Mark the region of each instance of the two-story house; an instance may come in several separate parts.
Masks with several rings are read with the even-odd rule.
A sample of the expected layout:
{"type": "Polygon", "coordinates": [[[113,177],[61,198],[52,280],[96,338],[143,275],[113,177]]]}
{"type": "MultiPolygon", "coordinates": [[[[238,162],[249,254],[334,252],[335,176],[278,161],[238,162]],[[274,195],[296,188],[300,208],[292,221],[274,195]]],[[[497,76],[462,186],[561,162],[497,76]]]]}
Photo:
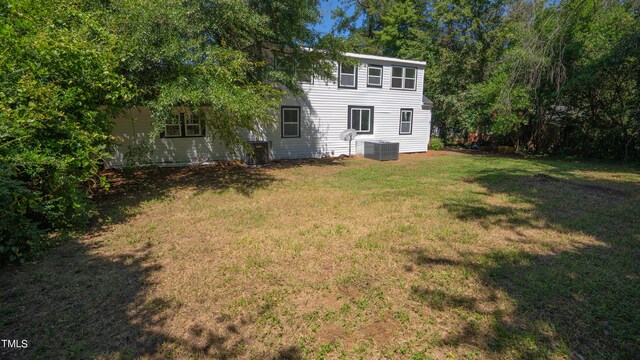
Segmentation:
{"type": "MultiPolygon", "coordinates": [[[[357,133],[352,145],[352,152],[361,154],[366,140],[381,140],[399,143],[400,153],[425,152],[428,146],[431,118],[431,102],[423,96],[424,62],[361,54],[348,53],[344,54],[360,61],[358,66],[340,64],[336,66],[335,80],[311,79],[301,84],[306,95],[285,99],[280,109],[278,126],[268,129],[260,136],[248,135],[248,140],[263,140],[268,142],[270,158],[276,159],[309,158],[327,156],[337,156],[349,153],[349,143],[341,139],[340,134],[346,129],[354,129],[357,133]]],[[[110,166],[123,166],[127,152],[132,150],[131,145],[143,143],[148,145],[148,161],[158,164],[175,165],[232,159],[223,144],[188,114],[178,113],[176,123],[166,125],[162,136],[154,138],[149,137],[153,129],[153,120],[148,110],[136,108],[114,120],[114,135],[123,140],[109,162],[110,166]]]]}

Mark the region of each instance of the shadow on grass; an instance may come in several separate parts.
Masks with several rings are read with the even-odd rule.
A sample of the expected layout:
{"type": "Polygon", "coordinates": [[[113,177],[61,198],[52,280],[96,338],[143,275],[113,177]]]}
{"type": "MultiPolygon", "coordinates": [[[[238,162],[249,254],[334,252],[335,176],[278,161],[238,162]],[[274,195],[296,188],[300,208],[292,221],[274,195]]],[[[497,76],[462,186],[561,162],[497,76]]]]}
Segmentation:
{"type": "MultiPolygon", "coordinates": [[[[260,313],[241,318],[231,318],[220,315],[213,324],[193,323],[181,338],[171,335],[166,330],[167,324],[183,305],[179,298],[158,296],[155,292],[154,275],[163,269],[146,246],[127,254],[111,254],[109,247],[96,241],[77,240],[68,242],[52,250],[40,261],[19,266],[4,267],[0,275],[0,339],[28,340],[28,349],[0,348],[0,358],[24,359],[31,358],[135,358],[139,357],[162,358],[235,358],[245,356],[247,338],[243,334],[246,327],[251,325],[260,313]]],[[[233,190],[245,196],[252,196],[254,191],[267,187],[279,180],[265,168],[251,168],[233,165],[221,168],[210,166],[176,169],[145,169],[128,178],[113,170],[109,175],[113,185],[111,191],[97,196],[101,208],[117,222],[127,220],[127,211],[145,201],[165,196],[174,189],[189,188],[198,191],[220,191],[233,190]]],[[[263,356],[278,359],[300,359],[302,355],[297,345],[287,345],[263,356]]],[[[317,162],[318,166],[339,165],[340,161],[317,162]]],[[[277,167],[298,166],[304,162],[279,163],[277,167]]]]}
{"type": "MultiPolygon", "coordinates": [[[[133,210],[144,201],[163,199],[172,191],[178,189],[191,189],[198,193],[209,191],[220,192],[233,191],[248,197],[252,196],[255,191],[267,188],[275,182],[282,181],[271,173],[269,169],[282,169],[306,166],[344,166],[343,158],[324,158],[318,159],[284,160],[274,161],[263,167],[248,167],[239,162],[231,162],[208,165],[174,168],[163,168],[153,167],[140,169],[131,174],[126,174],[121,170],[113,169],[107,170],[103,173],[111,187],[108,191],[98,190],[93,197],[102,219],[109,218],[111,223],[125,222],[133,210]]],[[[95,230],[99,230],[101,223],[95,223],[95,230]]]]}
{"type": "MultiPolygon", "coordinates": [[[[219,315],[213,323],[192,324],[183,338],[169,335],[164,327],[183,305],[179,298],[154,295],[154,274],[163,270],[153,259],[147,247],[124,255],[106,256],[100,244],[90,246],[76,242],[69,242],[51,251],[41,262],[3,268],[0,280],[0,339],[28,340],[27,349],[0,348],[0,359],[26,359],[35,358],[68,359],[106,358],[123,359],[143,357],[158,358],[236,358],[244,355],[247,338],[243,334],[245,328],[250,325],[259,314],[241,319],[234,319],[219,315]]],[[[294,345],[266,355],[273,358],[296,359],[301,357],[299,349],[294,345]]]]}
{"type": "MultiPolygon", "coordinates": [[[[481,255],[460,253],[460,259],[440,258],[427,254],[423,249],[416,249],[405,253],[415,265],[427,268],[437,266],[462,269],[477,274],[489,291],[501,291],[512,299],[516,307],[508,315],[497,309],[489,314],[494,327],[485,333],[473,322],[460,332],[443,340],[446,345],[468,344],[485,348],[497,354],[523,358],[548,358],[558,353],[577,358],[636,358],[640,352],[640,187],[638,183],[588,179],[577,177],[559,167],[545,174],[508,170],[494,170],[477,173],[474,178],[461,180],[477,184],[490,194],[503,196],[508,201],[497,204],[487,202],[485,197],[471,195],[465,199],[452,199],[444,204],[444,208],[460,220],[475,222],[485,228],[508,229],[519,234],[513,245],[481,255]],[[551,229],[562,234],[592,237],[594,241],[556,245],[554,239],[528,239],[523,229],[551,229]],[[543,252],[528,252],[523,244],[538,246],[543,252]]],[[[477,305],[478,299],[462,297],[445,289],[435,290],[427,285],[411,289],[411,296],[434,309],[459,308],[486,315],[483,308],[477,305]]]]}

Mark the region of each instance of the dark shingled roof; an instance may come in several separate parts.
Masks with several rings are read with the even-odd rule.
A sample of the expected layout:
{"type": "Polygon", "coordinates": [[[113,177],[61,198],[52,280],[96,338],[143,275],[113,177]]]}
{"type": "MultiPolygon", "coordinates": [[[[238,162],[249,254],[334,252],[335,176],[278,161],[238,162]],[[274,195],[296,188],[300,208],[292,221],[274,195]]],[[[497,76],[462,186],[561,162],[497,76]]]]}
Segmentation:
{"type": "Polygon", "coordinates": [[[433,103],[433,102],[425,96],[424,95],[422,99],[423,101],[423,105],[431,105],[432,107],[433,103]]]}

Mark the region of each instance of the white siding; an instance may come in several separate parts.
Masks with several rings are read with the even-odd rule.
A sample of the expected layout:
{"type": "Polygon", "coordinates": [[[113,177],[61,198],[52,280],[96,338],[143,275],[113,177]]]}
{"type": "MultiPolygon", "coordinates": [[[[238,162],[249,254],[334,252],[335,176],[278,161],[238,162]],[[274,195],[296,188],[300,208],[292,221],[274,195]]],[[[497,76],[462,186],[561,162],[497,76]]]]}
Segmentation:
{"type": "MultiPolygon", "coordinates": [[[[280,119],[276,128],[265,130],[266,138],[270,143],[272,159],[303,158],[348,154],[349,148],[348,142],[340,140],[340,133],[347,128],[348,106],[374,106],[373,134],[359,134],[352,144],[352,153],[362,153],[364,141],[373,139],[400,142],[400,153],[427,151],[431,118],[431,111],[422,109],[424,66],[403,64],[394,61],[370,60],[363,59],[358,69],[357,89],[345,88],[338,88],[337,81],[329,81],[315,78],[313,84],[302,84],[306,96],[298,98],[288,98],[283,102],[283,106],[292,105],[301,107],[301,126],[299,138],[281,138],[280,119]],[[391,65],[417,67],[417,77],[416,90],[390,90],[391,65]],[[383,65],[383,87],[367,87],[367,64],[383,65]],[[413,109],[413,126],[411,135],[399,135],[400,109],[413,109]]],[[[124,141],[118,148],[110,165],[117,166],[122,165],[123,157],[128,145],[141,141],[147,141],[152,148],[151,161],[157,163],[178,163],[201,162],[231,158],[220,142],[211,140],[210,132],[203,138],[161,138],[150,139],[148,135],[153,128],[149,111],[136,109],[115,120],[114,134],[124,141]]]]}
{"type": "Polygon", "coordinates": [[[315,80],[313,84],[302,84],[306,96],[298,99],[292,98],[285,101],[283,105],[293,105],[302,106],[301,138],[281,138],[279,132],[272,133],[268,136],[272,143],[272,153],[275,158],[290,158],[329,155],[334,156],[348,153],[348,143],[340,140],[340,133],[347,128],[349,106],[374,106],[374,115],[373,134],[359,134],[352,145],[352,152],[362,154],[364,141],[373,139],[400,142],[400,153],[427,151],[431,118],[431,110],[422,110],[424,68],[418,66],[416,91],[390,89],[392,65],[403,66],[394,62],[372,61],[361,63],[358,69],[357,89],[339,88],[336,81],[315,80]],[[383,88],[367,87],[367,64],[383,65],[383,88]],[[411,135],[399,135],[400,109],[413,108],[413,129],[411,135]]]}
{"type": "Polygon", "coordinates": [[[119,144],[115,150],[112,159],[107,159],[108,165],[117,167],[124,165],[125,154],[129,151],[129,147],[143,144],[149,147],[148,161],[157,164],[182,164],[204,162],[215,160],[231,159],[224,146],[220,141],[213,141],[206,131],[204,137],[162,138],[158,136],[151,136],[153,129],[153,120],[148,109],[140,108],[134,108],[126,112],[114,120],[113,134],[119,144]]]}

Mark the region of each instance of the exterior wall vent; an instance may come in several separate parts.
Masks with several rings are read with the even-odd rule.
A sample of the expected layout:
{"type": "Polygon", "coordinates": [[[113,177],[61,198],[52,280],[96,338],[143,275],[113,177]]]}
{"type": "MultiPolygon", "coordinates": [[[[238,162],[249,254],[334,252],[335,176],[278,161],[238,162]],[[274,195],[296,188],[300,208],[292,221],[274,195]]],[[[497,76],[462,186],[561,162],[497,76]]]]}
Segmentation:
{"type": "Polygon", "coordinates": [[[398,160],[399,156],[399,143],[382,141],[364,141],[364,157],[366,158],[384,161],[385,160],[398,160]]]}

